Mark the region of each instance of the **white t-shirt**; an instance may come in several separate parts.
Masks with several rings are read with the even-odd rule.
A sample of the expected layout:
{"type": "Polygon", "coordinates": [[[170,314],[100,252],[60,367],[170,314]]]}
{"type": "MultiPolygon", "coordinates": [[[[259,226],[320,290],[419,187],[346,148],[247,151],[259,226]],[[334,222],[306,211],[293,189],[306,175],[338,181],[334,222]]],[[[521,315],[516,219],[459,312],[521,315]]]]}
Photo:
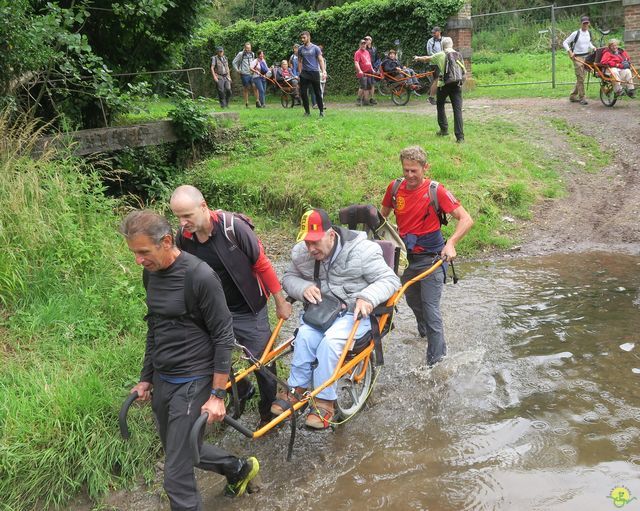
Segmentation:
{"type": "Polygon", "coordinates": [[[574,54],[580,55],[589,53],[591,50],[595,48],[591,42],[590,32],[586,30],[579,29],[578,31],[574,31],[567,37],[563,43],[563,47],[568,51],[570,50],[570,45],[576,37],[576,33],[579,32],[579,35],[574,46],[573,51],[574,54]]]}

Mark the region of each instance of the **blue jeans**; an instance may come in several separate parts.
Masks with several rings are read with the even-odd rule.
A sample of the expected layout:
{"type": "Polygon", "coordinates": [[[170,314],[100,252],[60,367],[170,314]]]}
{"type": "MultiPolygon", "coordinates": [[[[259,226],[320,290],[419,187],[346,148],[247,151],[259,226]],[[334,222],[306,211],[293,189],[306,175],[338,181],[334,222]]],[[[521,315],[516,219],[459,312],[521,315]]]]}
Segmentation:
{"type": "Polygon", "coordinates": [[[256,77],[258,78],[253,78],[253,82],[256,87],[258,91],[260,105],[265,106],[266,81],[265,79],[261,77],[256,77]]]}
{"type": "MultiPolygon", "coordinates": [[[[426,359],[428,365],[432,365],[440,361],[447,353],[442,317],[440,309],[440,303],[445,277],[443,268],[438,268],[431,275],[408,287],[405,293],[407,303],[414,313],[417,321],[418,332],[421,337],[426,337],[428,345],[426,359]]],[[[412,262],[402,275],[402,282],[404,283],[431,267],[431,258],[425,257],[412,262]]]]}
{"type": "MultiPolygon", "coordinates": [[[[335,369],[349,334],[354,324],[354,317],[352,313],[347,313],[337,319],[327,331],[323,332],[308,325],[302,320],[295,341],[295,345],[288,383],[290,387],[300,387],[308,389],[314,388],[329,380],[335,369]],[[314,370],[312,365],[317,358],[318,364],[314,370]]],[[[326,388],[318,394],[318,398],[330,401],[337,399],[336,384],[326,388]]],[[[370,321],[368,317],[361,321],[355,335],[355,339],[363,336],[371,327],[370,321]]]]}

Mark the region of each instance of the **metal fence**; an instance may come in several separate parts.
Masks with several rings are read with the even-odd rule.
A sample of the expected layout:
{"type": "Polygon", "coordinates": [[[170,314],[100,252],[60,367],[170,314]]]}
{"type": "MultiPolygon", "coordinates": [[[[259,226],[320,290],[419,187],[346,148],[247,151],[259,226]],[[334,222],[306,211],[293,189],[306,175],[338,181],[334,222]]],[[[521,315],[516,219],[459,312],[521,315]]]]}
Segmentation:
{"type": "Polygon", "coordinates": [[[621,39],[624,32],[624,12],[621,0],[605,0],[564,6],[550,5],[490,13],[472,14],[473,26],[473,36],[472,40],[473,54],[472,59],[474,74],[478,87],[550,84],[554,89],[557,85],[573,83],[573,66],[568,58],[557,59],[558,50],[563,57],[565,53],[562,43],[567,36],[580,27],[580,16],[588,15],[591,20],[592,43],[597,46],[605,45],[608,38],[616,36],[621,39]],[[520,70],[534,67],[533,73],[520,70]]]}

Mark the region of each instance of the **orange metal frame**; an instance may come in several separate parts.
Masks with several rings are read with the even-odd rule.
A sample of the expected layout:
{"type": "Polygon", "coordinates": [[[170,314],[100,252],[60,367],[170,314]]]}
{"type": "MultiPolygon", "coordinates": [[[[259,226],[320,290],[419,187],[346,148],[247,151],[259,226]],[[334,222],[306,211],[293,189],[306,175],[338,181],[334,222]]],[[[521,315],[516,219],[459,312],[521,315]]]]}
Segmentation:
{"type": "MultiPolygon", "coordinates": [[[[292,409],[287,409],[268,423],[254,432],[252,438],[259,438],[273,428],[287,419],[293,412],[302,408],[322,390],[335,383],[343,376],[352,372],[357,365],[364,361],[365,363],[355,378],[357,382],[363,378],[366,372],[369,357],[374,349],[373,339],[366,348],[352,358],[346,361],[349,352],[354,341],[355,334],[360,323],[360,319],[356,319],[332,376],[325,382],[311,391],[305,393],[301,400],[292,405],[292,409]]],[[[264,365],[274,361],[281,357],[283,353],[289,349],[294,338],[290,338],[278,346],[274,346],[282,327],[284,320],[280,318],[258,362],[243,370],[235,373],[235,381],[241,380],[264,365]]],[[[386,306],[391,307],[396,306],[408,287],[425,278],[442,265],[443,261],[439,259],[428,269],[408,281],[386,301],[386,306]]],[[[387,312],[381,315],[379,322],[379,330],[383,331],[392,314],[387,312]]],[[[226,389],[230,389],[232,383],[228,382],[226,389]]]]}

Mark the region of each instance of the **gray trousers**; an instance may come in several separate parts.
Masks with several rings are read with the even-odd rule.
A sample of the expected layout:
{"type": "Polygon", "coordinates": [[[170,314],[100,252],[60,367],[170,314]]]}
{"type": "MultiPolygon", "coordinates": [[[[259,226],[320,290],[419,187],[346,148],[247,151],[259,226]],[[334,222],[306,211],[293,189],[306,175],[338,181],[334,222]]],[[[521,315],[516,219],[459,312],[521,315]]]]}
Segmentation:
{"type": "MultiPolygon", "coordinates": [[[[440,361],[446,354],[446,346],[440,304],[445,277],[445,273],[442,268],[438,268],[431,275],[408,287],[405,293],[407,303],[412,310],[416,318],[419,335],[427,338],[428,345],[426,359],[428,365],[432,365],[440,361]]],[[[432,257],[418,257],[410,262],[409,266],[403,274],[401,279],[404,283],[426,270],[431,266],[432,257]]]]}
{"type": "MultiPolygon", "coordinates": [[[[271,334],[268,316],[268,308],[266,305],[256,316],[252,312],[244,313],[238,313],[232,312],[234,334],[238,342],[249,350],[254,357],[259,358],[262,354],[271,334]]],[[[261,419],[271,419],[270,409],[276,395],[277,385],[276,381],[263,375],[256,370],[255,374],[260,394],[259,412],[261,419]]],[[[246,395],[249,389],[249,381],[245,378],[237,383],[239,397],[246,395]]],[[[273,362],[265,368],[276,375],[276,366],[273,362]]]]}
{"type": "Polygon", "coordinates": [[[221,107],[227,107],[231,96],[231,83],[228,77],[224,76],[218,75],[218,80],[217,84],[218,96],[221,107]]]}
{"type": "MultiPolygon", "coordinates": [[[[165,453],[164,478],[164,488],[169,498],[172,511],[202,511],[202,501],[196,484],[192,454],[188,444],[189,433],[194,423],[201,414],[201,407],[209,399],[212,379],[208,377],[182,384],[175,384],[164,382],[155,374],[154,379],[152,406],[157,422],[159,433],[165,453]]],[[[209,444],[202,443],[200,450],[201,461],[198,468],[215,472],[233,479],[239,472],[242,466],[242,461],[219,447],[209,444]]]]}

